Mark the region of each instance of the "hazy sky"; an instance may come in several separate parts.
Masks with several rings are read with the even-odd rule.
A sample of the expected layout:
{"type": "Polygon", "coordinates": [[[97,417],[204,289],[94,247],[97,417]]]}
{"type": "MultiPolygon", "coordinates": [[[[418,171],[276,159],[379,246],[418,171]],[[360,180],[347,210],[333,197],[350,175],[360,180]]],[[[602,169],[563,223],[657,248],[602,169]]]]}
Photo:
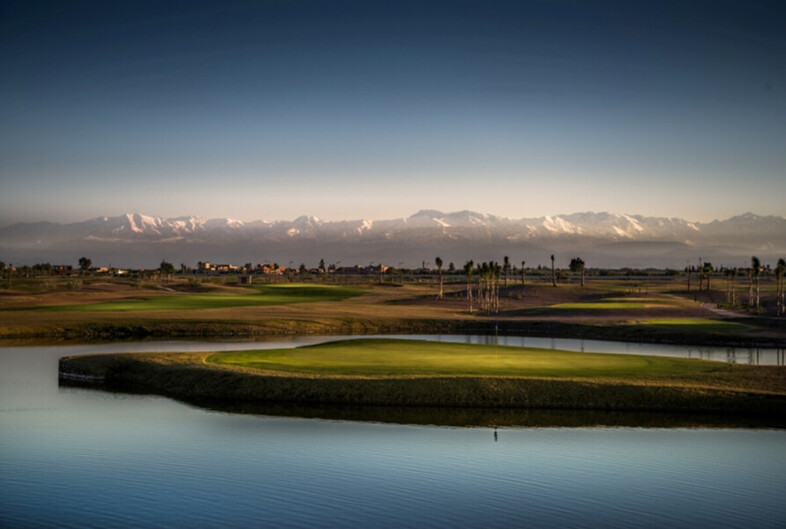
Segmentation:
{"type": "Polygon", "coordinates": [[[592,210],[710,220],[747,212],[786,215],[786,9],[784,2],[590,1],[439,2],[227,1],[36,2],[0,0],[0,225],[35,220],[73,221],[132,212],[166,216],[196,215],[245,219],[292,219],[304,213],[328,219],[387,218],[407,216],[422,208],[478,211],[516,218],[592,210]]]}

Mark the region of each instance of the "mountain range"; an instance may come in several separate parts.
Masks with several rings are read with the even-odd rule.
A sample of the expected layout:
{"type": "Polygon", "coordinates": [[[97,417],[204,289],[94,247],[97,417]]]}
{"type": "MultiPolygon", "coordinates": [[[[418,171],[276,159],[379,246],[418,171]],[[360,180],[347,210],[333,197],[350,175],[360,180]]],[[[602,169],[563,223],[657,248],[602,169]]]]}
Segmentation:
{"type": "Polygon", "coordinates": [[[290,221],[252,221],[190,217],[166,218],[135,214],[96,218],[66,225],[52,222],[18,223],[0,229],[0,260],[21,264],[44,262],[73,265],[81,256],[89,256],[96,265],[126,267],[156,267],[162,260],[194,266],[198,260],[239,264],[267,262],[313,266],[320,260],[347,265],[378,263],[410,267],[432,262],[438,254],[445,263],[454,262],[458,268],[467,260],[502,260],[506,254],[515,265],[524,260],[530,265],[549,264],[553,253],[562,267],[573,257],[581,256],[590,267],[684,267],[687,262],[697,263],[699,258],[717,264],[742,266],[755,254],[766,263],[786,255],[786,217],[749,214],[703,223],[674,218],[594,212],[515,219],[468,211],[447,213],[423,209],[405,219],[328,221],[305,215],[290,221]]]}

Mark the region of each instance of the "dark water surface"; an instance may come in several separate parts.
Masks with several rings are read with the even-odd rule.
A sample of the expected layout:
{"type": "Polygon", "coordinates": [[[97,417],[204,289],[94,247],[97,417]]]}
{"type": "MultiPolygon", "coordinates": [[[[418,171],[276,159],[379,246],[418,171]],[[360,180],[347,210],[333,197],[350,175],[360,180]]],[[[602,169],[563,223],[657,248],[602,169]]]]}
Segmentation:
{"type": "Polygon", "coordinates": [[[161,342],[94,346],[0,348],[0,527],[635,527],[786,527],[783,490],[786,485],[786,431],[762,429],[652,428],[622,427],[539,428],[503,427],[495,429],[418,426],[234,414],[205,410],[160,397],[117,394],[57,385],[57,359],[63,355],[126,350],[210,350],[242,348],[240,344],[161,342]]]}

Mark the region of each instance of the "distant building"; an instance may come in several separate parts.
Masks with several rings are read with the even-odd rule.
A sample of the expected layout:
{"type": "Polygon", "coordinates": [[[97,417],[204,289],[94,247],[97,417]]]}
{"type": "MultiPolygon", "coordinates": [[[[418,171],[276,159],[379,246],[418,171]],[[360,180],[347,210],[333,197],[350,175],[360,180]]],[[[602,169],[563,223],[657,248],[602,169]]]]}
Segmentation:
{"type": "Polygon", "coordinates": [[[372,265],[370,266],[357,265],[349,267],[341,267],[334,270],[336,274],[355,275],[368,275],[373,274],[386,273],[389,267],[384,265],[372,265]]]}
{"type": "Polygon", "coordinates": [[[259,264],[256,268],[256,272],[260,274],[267,275],[272,275],[281,276],[286,274],[288,268],[278,266],[275,264],[259,264]]]}
{"type": "Polygon", "coordinates": [[[216,264],[210,269],[217,272],[222,273],[229,273],[238,271],[238,267],[234,265],[230,264],[216,264]]]}

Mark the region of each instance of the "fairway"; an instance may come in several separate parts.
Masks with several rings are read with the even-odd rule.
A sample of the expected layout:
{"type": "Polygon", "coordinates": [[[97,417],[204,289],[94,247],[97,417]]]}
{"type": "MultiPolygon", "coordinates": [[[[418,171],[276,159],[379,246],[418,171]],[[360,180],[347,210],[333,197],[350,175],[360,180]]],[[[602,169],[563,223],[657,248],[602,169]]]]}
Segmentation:
{"type": "Polygon", "coordinates": [[[695,331],[720,332],[724,332],[741,331],[750,327],[741,323],[728,321],[714,320],[703,318],[654,318],[650,319],[636,320],[638,324],[650,325],[666,329],[683,329],[695,331]]]}
{"type": "Polygon", "coordinates": [[[353,286],[344,286],[288,284],[286,285],[267,285],[245,289],[239,294],[214,293],[174,294],[142,297],[118,301],[88,304],[50,306],[33,309],[43,311],[118,312],[192,310],[207,309],[217,309],[248,306],[260,306],[312,302],[334,302],[361,295],[364,291],[363,287],[353,286]]]}
{"type": "Polygon", "coordinates": [[[220,353],[209,355],[205,362],[254,368],[263,370],[305,374],[399,376],[405,375],[560,377],[640,377],[664,375],[689,375],[724,369],[723,365],[717,363],[674,358],[608,354],[592,354],[529,348],[505,347],[388,339],[361,339],[340,341],[300,348],[220,353]]]}
{"type": "Polygon", "coordinates": [[[678,307],[684,304],[677,300],[673,300],[660,298],[648,298],[627,297],[623,298],[608,298],[591,302],[576,302],[553,305],[552,308],[561,309],[596,310],[616,310],[637,309],[678,307]]]}

